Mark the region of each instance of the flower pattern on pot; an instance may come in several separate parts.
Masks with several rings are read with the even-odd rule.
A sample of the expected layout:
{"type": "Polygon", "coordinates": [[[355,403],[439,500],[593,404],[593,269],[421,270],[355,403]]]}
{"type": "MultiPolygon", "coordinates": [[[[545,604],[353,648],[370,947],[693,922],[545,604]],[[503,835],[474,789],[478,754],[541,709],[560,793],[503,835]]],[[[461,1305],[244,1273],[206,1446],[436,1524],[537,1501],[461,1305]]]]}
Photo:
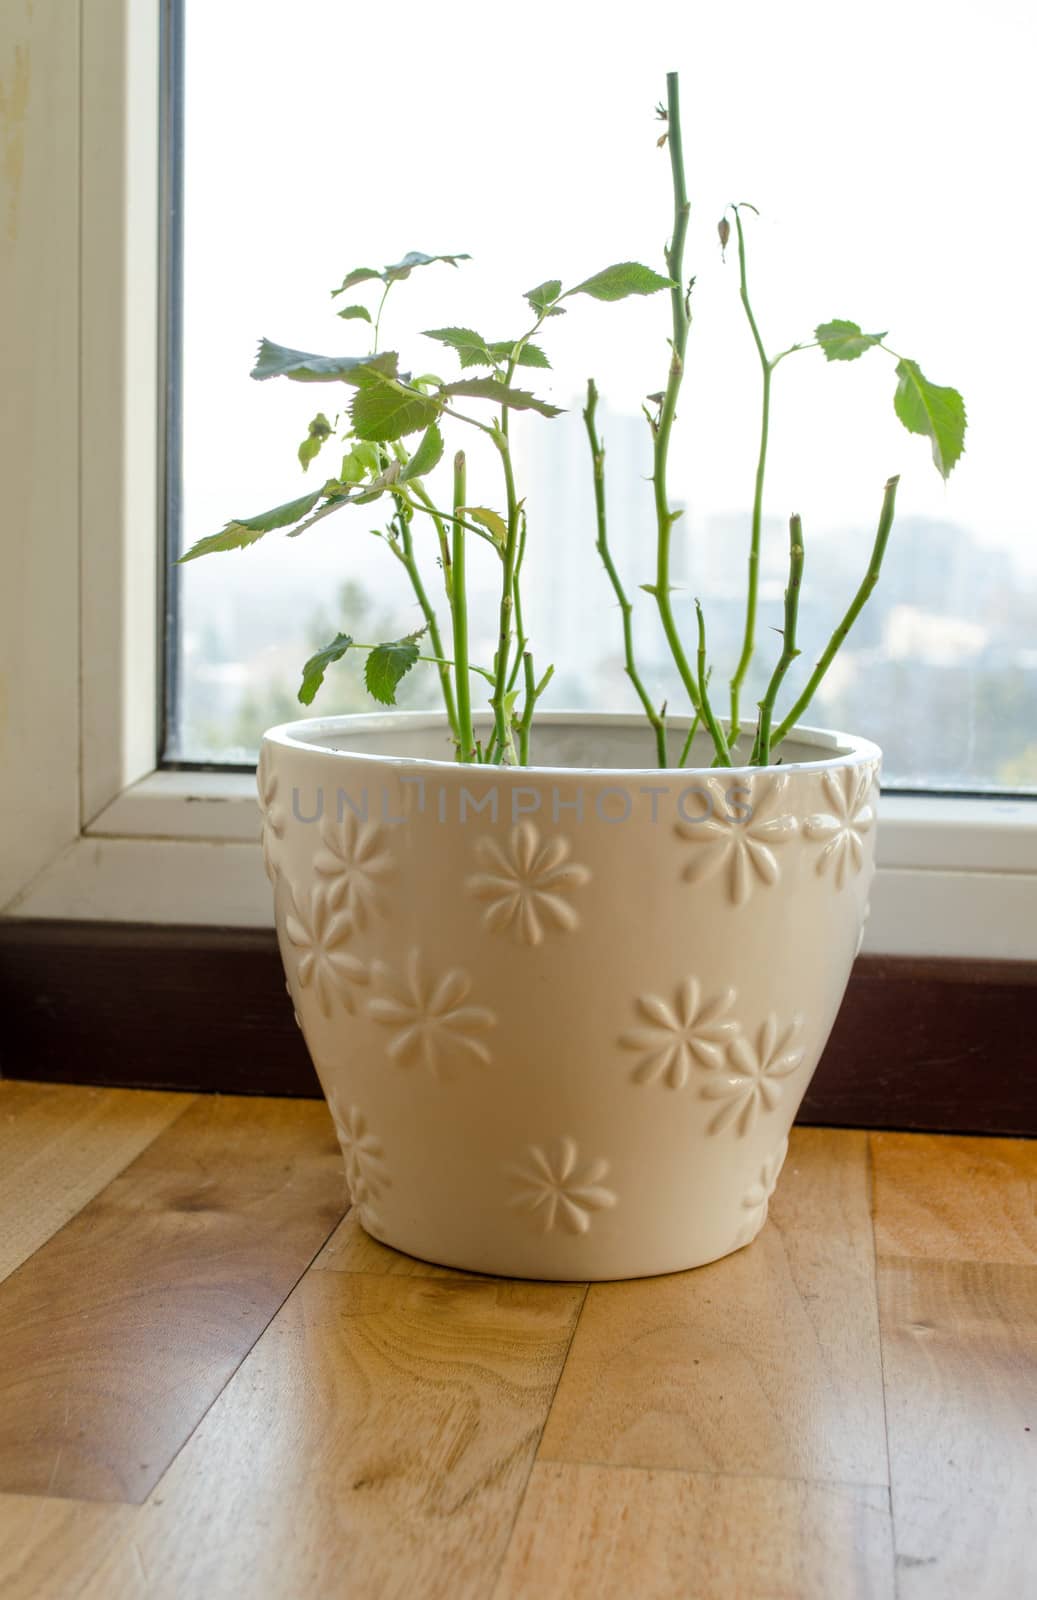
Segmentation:
{"type": "Polygon", "coordinates": [[[560,835],[541,843],[537,827],[526,818],[512,829],[506,851],[491,836],[478,839],[474,850],[483,870],[467,879],[466,886],[470,894],[487,903],[483,921],[489,932],[510,931],[517,942],[539,946],[547,931],[574,932],[580,920],[568,897],[572,889],[585,885],[590,879],[589,868],[569,860],[570,844],[560,835]]]}
{"type": "Polygon", "coordinates": [[[769,1200],[773,1193],[787,1155],[789,1142],[787,1136],[776,1151],[763,1163],[758,1180],[750,1186],[742,1200],[743,1211],[747,1213],[737,1236],[736,1245],[748,1244],[759,1233],[767,1219],[769,1200]]]}
{"type": "Polygon", "coordinates": [[[551,1147],[528,1146],[524,1163],[507,1169],[516,1186],[508,1204],[528,1213],[534,1228],[545,1233],[560,1229],[572,1235],[587,1233],[595,1212],[612,1207],[617,1203],[617,1195],[601,1183],[609,1171],[609,1163],[601,1157],[581,1166],[577,1145],[571,1137],[562,1137],[551,1147]]]}
{"type": "Polygon", "coordinates": [[[329,1105],[343,1155],[350,1200],[365,1227],[380,1225],[375,1203],[384,1190],[392,1185],[385,1168],[383,1146],[369,1131],[364,1114],[355,1105],[342,1109],[334,1097],[329,1105]]]}
{"type": "Polygon", "coordinates": [[[741,780],[729,790],[715,778],[704,779],[702,787],[709,796],[709,809],[701,820],[680,820],[675,825],[676,834],[696,847],[682,874],[686,882],[698,883],[723,870],[732,902],[738,907],[748,902],[755,884],[773,886],[780,877],[780,866],[775,850],[795,835],[798,825],[794,815],[780,813],[788,782],[787,774],[780,774],[741,780]],[[733,812],[727,795],[736,792],[733,812]]]}
{"type": "Polygon", "coordinates": [[[275,881],[278,870],[275,854],[275,845],[285,837],[287,817],[284,808],[278,800],[279,778],[271,770],[268,750],[265,745],[261,750],[257,771],[257,790],[262,823],[260,836],[265,871],[271,882],[275,881]]]}
{"type": "Polygon", "coordinates": [[[642,995],[635,1003],[646,1025],[622,1035],[619,1041],[624,1048],[637,1051],[641,1057],[631,1074],[633,1081],[640,1084],[662,1080],[669,1088],[680,1089],[687,1083],[692,1067],[696,1063],[709,1069],[719,1068],[723,1064],[725,1043],[738,1031],[738,1024],[727,1015],[735,999],[735,992],[731,987],[707,1000],[703,999],[699,982],[689,977],[678,987],[673,1006],[656,995],[642,995]]]}
{"type": "Polygon", "coordinates": [[[818,813],[807,816],[802,825],[804,835],[809,840],[822,842],[823,846],[816,863],[817,872],[824,875],[831,871],[836,887],[841,888],[849,875],[860,873],[864,860],[864,837],[875,825],[875,811],[871,801],[871,789],[875,773],[871,766],[841,768],[825,772],[822,779],[823,790],[832,808],[831,813],[818,813]]]}
{"type": "Polygon", "coordinates": [[[325,881],[332,906],[345,911],[360,931],[366,927],[369,914],[385,915],[385,905],[383,893],[384,882],[394,871],[393,858],[384,847],[383,829],[375,823],[361,821],[348,811],[340,824],[327,816],[321,824],[322,849],[314,857],[314,872],[325,881]]]}
{"type": "Polygon", "coordinates": [[[793,1043],[803,1020],[796,1016],[781,1033],[775,1014],[770,1014],[759,1028],[755,1045],[741,1034],[728,1045],[726,1065],[700,1091],[702,1098],[721,1102],[719,1109],[708,1125],[708,1133],[718,1133],[732,1126],[739,1136],[744,1136],[754,1125],[760,1110],[772,1111],[781,1099],[787,1080],[802,1062],[804,1051],[793,1043]]]}
{"type": "Polygon", "coordinates": [[[380,962],[373,967],[378,992],[368,1003],[368,1015],[393,1033],[387,1049],[390,1060],[401,1066],[423,1065],[437,1079],[446,1078],[457,1062],[490,1063],[492,1053],[480,1035],[496,1025],[496,1018],[489,1008],[465,1004],[472,985],[468,974],[457,968],[435,978],[425,974],[419,950],[411,949],[404,975],[397,975],[380,962]]]}
{"type": "Polygon", "coordinates": [[[300,989],[311,988],[323,1015],[329,1017],[333,1003],[337,1001],[350,1013],[355,1008],[352,987],[366,985],[370,979],[367,967],[348,951],[347,946],[353,931],[352,921],[346,913],[333,907],[325,889],[318,885],[313,891],[308,907],[302,910],[293,893],[284,923],[287,939],[297,952],[295,976],[300,989]]]}

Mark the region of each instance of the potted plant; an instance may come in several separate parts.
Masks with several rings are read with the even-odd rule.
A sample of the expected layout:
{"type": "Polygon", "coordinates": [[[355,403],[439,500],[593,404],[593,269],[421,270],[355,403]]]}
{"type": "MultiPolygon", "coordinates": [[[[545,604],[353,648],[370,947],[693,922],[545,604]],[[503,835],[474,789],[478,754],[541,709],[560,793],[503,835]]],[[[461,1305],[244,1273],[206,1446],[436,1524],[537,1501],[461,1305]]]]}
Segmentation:
{"type": "Polygon", "coordinates": [[[719,222],[720,248],[735,242],[740,297],[761,369],[761,431],[751,522],[743,647],[722,695],[702,608],[675,595],[669,552],[676,518],[666,483],[670,442],[685,373],[692,290],[683,260],[688,217],[676,73],[660,116],[673,180],[674,216],[663,271],[624,261],[568,287],[550,278],[528,292],[524,332],[500,342],[459,326],[429,331],[458,376],[407,373],[379,336],[388,295],[417,270],[467,258],[411,253],[392,266],[353,268],[334,292],[343,320],[369,334],[367,353],[327,358],[262,341],[253,378],[329,384],[348,399],[344,418],[315,415],[299,453],[304,468],[336,451],[334,472],[312,491],[263,515],[235,520],[182,558],[246,547],[277,529],[293,537],[339,511],[377,506],[388,554],[405,569],[424,623],[407,637],[374,643],[339,634],[304,664],[299,700],[310,705],[327,672],[350,651],[366,652],[365,682],[376,702],[392,707],[401,678],[424,662],[440,681],[444,710],[298,721],[265,734],[258,773],[264,847],[289,991],[339,1131],[354,1206],[370,1234],[409,1253],[460,1268],[539,1278],[590,1279],[660,1273],[708,1262],[750,1241],[763,1224],[793,1119],[832,1026],[861,937],[872,876],[880,751],[868,740],[804,725],[811,699],[877,581],[894,518],[897,477],[888,480],[859,587],[794,704],[782,700],[784,676],[796,655],[799,599],[807,551],[800,518],[790,517],[783,631],[768,685],[751,717],[741,698],[757,642],[758,577],[772,385],[780,364],[809,348],[836,362],[885,351],[895,360],[895,411],[909,432],[925,435],[944,478],[964,448],[962,398],[848,319],[819,324],[812,340],[769,354],[748,289],[745,205],[719,222]],[[588,535],[617,601],[626,670],[643,714],[538,712],[552,669],[537,660],[523,622],[522,579],[527,540],[535,540],[511,454],[513,413],[557,414],[528,384],[546,366],[551,323],[588,296],[601,301],[665,294],[671,318],[664,385],[643,406],[652,441],[656,552],[646,588],[687,700],[679,715],[652,700],[634,658],[632,604],[609,549],[605,462],[592,380],[584,412],[597,525],[588,535]],[[471,651],[465,565],[474,540],[491,547],[500,577],[492,660],[471,651]],[[469,491],[464,450],[454,453],[449,495],[442,486],[447,435],[473,429],[494,448],[498,487],[469,491]]]}

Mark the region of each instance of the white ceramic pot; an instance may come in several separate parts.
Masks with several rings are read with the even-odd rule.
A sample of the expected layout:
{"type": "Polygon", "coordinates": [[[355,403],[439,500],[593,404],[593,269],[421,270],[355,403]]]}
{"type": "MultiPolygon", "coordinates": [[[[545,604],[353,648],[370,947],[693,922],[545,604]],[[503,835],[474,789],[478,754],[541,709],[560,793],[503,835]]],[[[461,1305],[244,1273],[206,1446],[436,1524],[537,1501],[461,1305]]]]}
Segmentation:
{"type": "Polygon", "coordinates": [[[834,1021],[862,933],[873,866],[879,749],[838,733],[799,729],[782,744],[780,767],[711,771],[711,746],[698,737],[691,754],[700,765],[665,771],[649,766],[652,744],[639,717],[555,713],[538,718],[532,769],[458,767],[439,714],[355,716],[283,725],[264,736],[259,774],[265,859],[275,887],[277,929],[291,997],[338,1129],[354,1204],[369,1234],[411,1255],[473,1271],[567,1281],[659,1274],[707,1263],[749,1242],[763,1225],[794,1117],[834,1021]]]}

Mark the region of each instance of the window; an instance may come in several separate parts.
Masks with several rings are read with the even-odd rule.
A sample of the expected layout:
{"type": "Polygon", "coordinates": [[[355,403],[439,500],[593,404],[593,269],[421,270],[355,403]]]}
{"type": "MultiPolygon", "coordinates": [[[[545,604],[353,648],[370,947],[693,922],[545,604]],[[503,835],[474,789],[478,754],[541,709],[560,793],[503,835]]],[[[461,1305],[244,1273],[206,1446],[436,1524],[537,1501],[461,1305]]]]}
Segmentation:
{"type": "MultiPolygon", "coordinates": [[[[935,380],[962,388],[972,416],[967,452],[946,485],[892,416],[893,363],[877,351],[851,366],[808,351],[777,370],[764,543],[761,641],[746,704],[762,689],[781,610],[788,512],[803,513],[807,552],[801,681],[865,567],[886,475],[902,472],[898,519],[881,585],[815,703],[812,719],[870,734],[886,747],[886,782],[914,788],[1037,791],[1037,569],[1026,490],[1026,377],[1003,321],[1026,300],[1036,225],[1018,202],[1037,128],[1027,76],[1037,25],[1030,9],[1002,2],[985,11],[928,0],[906,8],[883,0],[860,19],[824,4],[699,9],[665,0],[642,30],[590,21],[577,7],[526,12],[500,54],[495,13],[461,0],[444,12],[407,0],[385,25],[333,0],[314,0],[302,25],[277,4],[185,2],[182,536],[186,545],[230,520],[294,498],[307,487],[294,453],[314,412],[336,406],[331,387],[249,382],[257,336],[317,351],[365,351],[368,324],[337,321],[329,291],[354,264],[397,260],[407,249],[470,251],[472,261],[418,272],[387,301],[383,337],[410,361],[453,372],[453,357],[419,331],[447,323],[517,333],[525,289],[551,275],[575,280],[617,258],[658,263],[669,214],[668,165],[652,115],[667,66],[680,66],[693,214],[687,261],[697,276],[689,368],[670,471],[686,513],[676,529],[675,581],[707,602],[716,674],[737,661],[759,405],[759,371],[739,302],[734,246],[723,263],[715,226],[730,199],[751,199],[763,214],[747,221],[750,281],[767,344],[781,350],[835,315],[883,330],[935,380]],[[343,92],[306,92],[316,58],[344,64],[343,92]],[[383,52],[384,71],[352,71],[362,30],[365,59],[383,52]]],[[[539,386],[567,415],[520,430],[529,515],[528,612],[539,660],[557,665],[545,705],[636,707],[622,669],[617,611],[593,550],[591,479],[579,407],[591,372],[604,395],[612,539],[631,592],[654,576],[649,439],[640,400],[664,381],[668,311],[664,297],[607,307],[583,301],[547,328],[553,369],[539,386]]],[[[357,637],[394,637],[416,624],[410,589],[359,511],[328,519],[296,542],[275,534],[247,553],[214,557],[183,570],[171,669],[178,691],[169,754],[191,761],[249,761],[265,724],[302,714],[295,697],[301,660],[341,628],[357,637]]],[[[649,596],[639,594],[638,655],[656,694],[682,704],[649,596]]],[[[370,708],[357,663],[332,672],[313,713],[370,708]]],[[[416,670],[401,697],[414,706],[436,703],[435,673],[416,670]]],[[[493,505],[492,460],[473,498],[493,505]]],[[[493,560],[481,574],[489,602],[493,560]]]]}

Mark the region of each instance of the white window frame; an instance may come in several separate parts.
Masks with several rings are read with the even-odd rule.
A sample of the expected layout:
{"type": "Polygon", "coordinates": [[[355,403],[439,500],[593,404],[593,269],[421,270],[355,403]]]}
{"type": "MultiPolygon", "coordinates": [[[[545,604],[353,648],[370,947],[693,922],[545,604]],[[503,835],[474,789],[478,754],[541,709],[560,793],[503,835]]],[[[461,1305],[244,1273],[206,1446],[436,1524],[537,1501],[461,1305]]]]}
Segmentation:
{"type": "MultiPolygon", "coordinates": [[[[6,84],[30,80],[23,121],[22,181],[0,258],[0,305],[19,308],[4,336],[17,381],[0,394],[0,479],[5,485],[4,589],[0,590],[0,679],[11,686],[0,710],[0,839],[0,907],[10,916],[268,927],[273,919],[257,838],[259,821],[252,779],[247,774],[158,770],[158,663],[162,640],[156,594],[162,535],[159,501],[159,282],[160,0],[38,0],[33,9],[6,6],[0,16],[0,71],[6,84]]],[[[1036,959],[1037,955],[1037,802],[892,795],[883,798],[878,871],[865,950],[890,955],[1036,959]]]]}

